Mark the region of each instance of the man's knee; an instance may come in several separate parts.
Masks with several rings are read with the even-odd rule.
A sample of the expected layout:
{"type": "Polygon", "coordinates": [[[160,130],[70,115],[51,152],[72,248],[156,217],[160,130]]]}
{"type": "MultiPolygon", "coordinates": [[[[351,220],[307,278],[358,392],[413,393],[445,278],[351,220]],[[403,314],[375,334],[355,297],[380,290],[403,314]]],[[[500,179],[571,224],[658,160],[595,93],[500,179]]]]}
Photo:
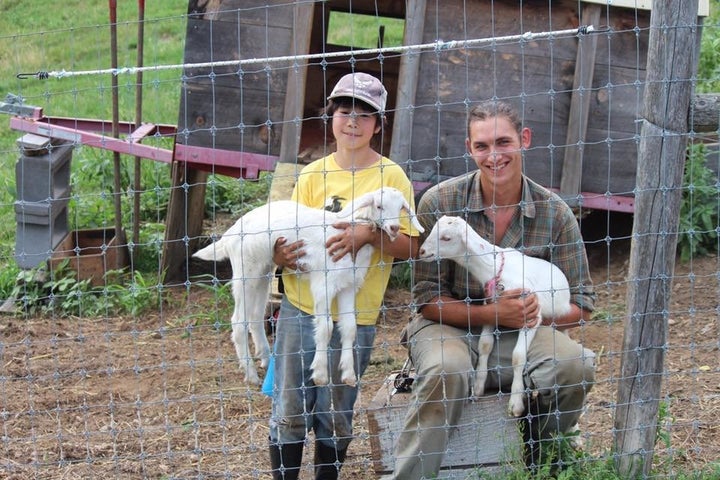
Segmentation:
{"type": "Polygon", "coordinates": [[[423,394],[431,398],[435,398],[439,395],[443,398],[465,398],[469,390],[469,374],[473,369],[469,353],[466,351],[455,351],[451,348],[446,349],[440,347],[431,353],[427,351],[417,357],[413,354],[413,363],[415,364],[418,383],[417,387],[422,389],[423,394]]]}
{"type": "Polygon", "coordinates": [[[532,370],[537,370],[536,380],[540,381],[545,386],[551,386],[555,384],[564,385],[575,385],[592,384],[595,379],[595,353],[560,332],[542,328],[538,331],[531,348],[534,352],[533,359],[536,363],[532,370]]]}
{"type": "Polygon", "coordinates": [[[422,375],[435,376],[444,376],[467,375],[472,369],[472,365],[468,354],[464,355],[448,355],[436,356],[432,358],[424,358],[418,362],[422,375]]]}
{"type": "MultiPolygon", "coordinates": [[[[555,380],[558,384],[572,386],[591,386],[595,380],[595,368],[594,353],[591,358],[583,351],[582,355],[575,357],[563,359],[557,362],[556,376],[555,380]]],[[[591,353],[591,351],[584,349],[591,353]]]]}
{"type": "Polygon", "coordinates": [[[583,348],[583,353],[581,358],[583,365],[583,380],[592,384],[595,380],[596,358],[595,353],[591,350],[587,348],[583,348]]]}

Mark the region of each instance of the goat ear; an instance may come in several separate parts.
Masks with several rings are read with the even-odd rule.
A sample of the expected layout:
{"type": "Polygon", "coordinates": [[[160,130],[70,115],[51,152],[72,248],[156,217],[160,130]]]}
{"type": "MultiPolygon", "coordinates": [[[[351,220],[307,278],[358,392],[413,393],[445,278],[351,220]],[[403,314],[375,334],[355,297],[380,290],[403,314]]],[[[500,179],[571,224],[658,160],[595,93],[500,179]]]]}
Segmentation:
{"type": "Polygon", "coordinates": [[[411,208],[407,200],[404,200],[404,204],[403,208],[407,211],[410,218],[412,224],[418,232],[423,233],[425,230],[423,226],[421,225],[417,219],[417,217],[411,208]]]}
{"type": "Polygon", "coordinates": [[[350,201],[337,215],[340,218],[350,217],[352,213],[357,210],[368,206],[374,203],[374,192],[370,192],[350,201]]]}
{"type": "Polygon", "coordinates": [[[420,224],[415,214],[411,212],[410,214],[411,222],[412,224],[419,233],[423,233],[425,231],[424,227],[420,224]]]}

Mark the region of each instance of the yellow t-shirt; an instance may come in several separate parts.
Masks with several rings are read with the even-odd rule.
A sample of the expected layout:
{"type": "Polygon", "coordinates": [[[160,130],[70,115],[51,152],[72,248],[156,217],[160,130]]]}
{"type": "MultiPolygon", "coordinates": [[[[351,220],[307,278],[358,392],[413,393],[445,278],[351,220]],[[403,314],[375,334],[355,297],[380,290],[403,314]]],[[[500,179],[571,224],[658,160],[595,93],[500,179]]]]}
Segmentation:
{"type": "MultiPolygon", "coordinates": [[[[334,206],[333,211],[337,211],[347,205],[350,200],[385,186],[393,187],[401,191],[414,211],[414,200],[412,184],[400,166],[383,156],[374,166],[353,172],[339,167],[332,154],[306,165],[300,173],[292,195],[293,201],[315,208],[334,206]]],[[[372,325],[376,323],[393,264],[394,257],[374,249],[370,265],[363,284],[356,294],[357,325],[372,325]]],[[[286,269],[283,273],[283,281],[286,297],[295,306],[306,313],[314,313],[313,299],[308,279],[286,269]]],[[[412,225],[405,211],[400,221],[401,232],[410,236],[420,235],[412,225]]],[[[333,318],[337,320],[337,306],[334,300],[332,307],[333,318]]]]}

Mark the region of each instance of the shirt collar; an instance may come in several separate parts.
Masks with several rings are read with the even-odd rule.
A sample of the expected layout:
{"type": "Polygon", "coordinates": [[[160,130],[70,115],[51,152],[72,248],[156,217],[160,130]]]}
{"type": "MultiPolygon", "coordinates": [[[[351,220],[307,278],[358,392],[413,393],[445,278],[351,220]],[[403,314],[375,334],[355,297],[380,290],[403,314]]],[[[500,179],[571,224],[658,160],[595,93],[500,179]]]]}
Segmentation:
{"type": "MultiPolygon", "coordinates": [[[[483,210],[482,191],[481,183],[479,177],[481,173],[476,171],[470,183],[470,190],[468,196],[467,207],[468,211],[475,212],[479,212],[483,210]]],[[[532,191],[527,177],[523,174],[522,179],[523,184],[522,191],[522,198],[520,206],[523,216],[530,218],[534,218],[536,214],[535,204],[533,200],[532,191]]]]}

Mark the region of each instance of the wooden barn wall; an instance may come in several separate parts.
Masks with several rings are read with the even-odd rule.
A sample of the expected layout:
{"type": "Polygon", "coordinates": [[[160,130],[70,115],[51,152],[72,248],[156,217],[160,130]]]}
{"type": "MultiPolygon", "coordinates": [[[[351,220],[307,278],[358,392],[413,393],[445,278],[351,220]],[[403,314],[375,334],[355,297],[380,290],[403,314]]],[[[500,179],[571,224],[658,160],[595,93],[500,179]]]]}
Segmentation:
{"type": "MultiPolygon", "coordinates": [[[[281,132],[287,86],[288,64],[257,64],[185,69],[180,102],[177,143],[235,151],[279,156],[281,132]],[[268,123],[272,127],[269,134],[265,127],[268,123]]],[[[294,5],[283,0],[214,0],[216,1],[190,1],[184,59],[184,63],[195,63],[247,59],[289,55],[293,52],[292,37],[294,5]]]]}
{"type": "MultiPolygon", "coordinates": [[[[505,44],[486,45],[460,50],[429,51],[422,54],[414,112],[411,152],[407,167],[413,180],[434,182],[475,168],[473,160],[464,158],[467,111],[474,103],[496,96],[508,100],[521,108],[526,124],[533,129],[533,147],[526,154],[525,170],[530,176],[545,186],[559,188],[562,171],[578,41],[575,37],[549,40],[543,39],[505,44]]],[[[601,33],[597,43],[596,63],[592,85],[589,118],[584,155],[581,191],[620,194],[632,192],[635,181],[638,126],[636,122],[641,110],[644,73],[650,12],[603,7],[600,24],[609,26],[612,33],[601,33]],[[638,35],[632,29],[640,27],[638,35]]],[[[492,2],[447,0],[438,11],[438,2],[428,2],[424,43],[445,40],[486,38],[576,28],[579,23],[578,2],[540,1],[506,2],[496,0],[492,2]]]]}

